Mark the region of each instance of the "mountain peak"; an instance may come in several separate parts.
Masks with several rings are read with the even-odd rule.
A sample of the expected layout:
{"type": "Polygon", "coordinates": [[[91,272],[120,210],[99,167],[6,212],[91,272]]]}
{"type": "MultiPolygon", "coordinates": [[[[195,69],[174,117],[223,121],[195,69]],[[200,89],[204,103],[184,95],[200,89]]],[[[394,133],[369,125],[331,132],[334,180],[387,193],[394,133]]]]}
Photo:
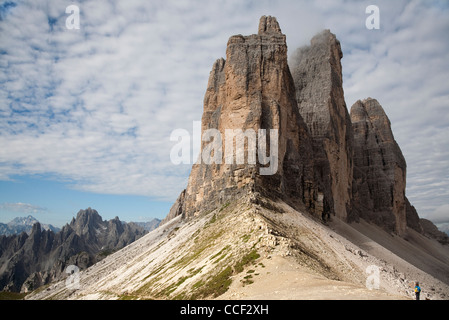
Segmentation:
{"type": "MultiPolygon", "coordinates": [[[[5,235],[7,236],[15,234],[19,234],[23,232],[30,234],[34,225],[39,222],[36,218],[31,215],[26,216],[28,217],[17,217],[12,220],[6,224],[0,224],[0,235],[5,235]]],[[[50,224],[40,223],[41,229],[44,230],[51,230],[55,232],[59,231],[59,228],[55,227],[50,224]]]]}
{"type": "Polygon", "coordinates": [[[95,230],[99,228],[104,223],[101,216],[99,215],[97,211],[89,207],[84,210],[80,210],[77,214],[76,219],[72,219],[70,225],[75,231],[79,235],[85,235],[90,234],[91,237],[95,237],[95,230]]]}
{"type": "Polygon", "coordinates": [[[41,225],[37,220],[33,225],[31,231],[31,235],[36,234],[40,234],[41,232],[41,225]]]}
{"type": "Polygon", "coordinates": [[[271,16],[263,16],[260,18],[258,32],[259,35],[268,34],[274,34],[272,33],[282,34],[281,29],[278,22],[276,18],[271,16]]]}
{"type": "Polygon", "coordinates": [[[17,217],[12,220],[8,223],[8,225],[13,226],[24,225],[28,225],[32,226],[34,223],[38,221],[36,218],[31,215],[26,216],[28,217],[17,217]]]}
{"type": "Polygon", "coordinates": [[[85,224],[89,222],[93,222],[95,223],[102,222],[102,219],[98,212],[90,207],[86,208],[88,209],[82,210],[81,208],[77,214],[76,221],[78,221],[78,223],[82,223],[85,224]]]}
{"type": "Polygon", "coordinates": [[[338,43],[339,45],[339,40],[337,39],[335,34],[330,31],[330,29],[324,29],[313,36],[310,42],[312,46],[316,44],[321,44],[325,43],[330,44],[338,43]]]}
{"type": "Polygon", "coordinates": [[[350,214],[351,204],[352,172],[352,128],[350,118],[344,98],[341,61],[342,55],[339,40],[328,30],[324,30],[313,37],[309,46],[300,47],[295,53],[291,62],[292,73],[296,89],[296,97],[300,113],[307,125],[314,145],[314,168],[315,176],[313,180],[319,196],[322,200],[318,207],[315,206],[314,214],[318,216],[327,217],[334,214],[344,220],[350,214]]]}
{"type": "Polygon", "coordinates": [[[393,231],[400,235],[404,235],[407,227],[407,201],[405,196],[406,182],[406,162],[400,148],[394,138],[390,122],[384,110],[377,100],[370,98],[357,102],[351,107],[351,119],[354,131],[354,171],[355,191],[353,197],[356,202],[355,208],[364,219],[375,223],[390,231],[393,231]]]}
{"type": "Polygon", "coordinates": [[[204,99],[204,105],[202,121],[202,135],[211,129],[222,137],[221,151],[212,150],[204,140],[201,146],[201,162],[193,165],[186,191],[182,193],[170,212],[170,218],[180,214],[189,218],[210,207],[222,205],[235,198],[251,194],[255,196],[261,194],[271,197],[287,198],[296,202],[300,202],[309,197],[301,181],[309,182],[312,178],[311,147],[305,124],[299,113],[295,97],[294,83],[288,66],[287,45],[276,18],[264,15],[260,20],[258,35],[236,35],[230,37],[226,51],[226,60],[217,60],[212,69],[204,99]],[[246,138],[241,135],[251,135],[246,147],[239,143],[246,138]],[[236,148],[230,147],[236,140],[236,148]]]}
{"type": "Polygon", "coordinates": [[[362,121],[378,119],[390,123],[386,114],[383,108],[379,102],[375,99],[369,97],[365,99],[357,101],[351,108],[350,114],[351,116],[352,122],[358,121],[362,121]]]}

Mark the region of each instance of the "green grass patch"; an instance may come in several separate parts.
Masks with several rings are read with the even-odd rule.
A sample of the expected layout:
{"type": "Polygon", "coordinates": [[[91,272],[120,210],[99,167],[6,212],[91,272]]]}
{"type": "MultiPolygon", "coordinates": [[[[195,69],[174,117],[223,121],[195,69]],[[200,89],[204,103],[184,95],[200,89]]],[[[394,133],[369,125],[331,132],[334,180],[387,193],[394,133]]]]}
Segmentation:
{"type": "Polygon", "coordinates": [[[183,277],[179,278],[177,282],[170,285],[161,291],[159,292],[157,296],[165,296],[167,297],[173,292],[183,283],[190,277],[188,276],[183,277]]]}
{"type": "Polygon", "coordinates": [[[216,222],[217,218],[215,213],[209,221],[208,224],[212,224],[216,222]]]}
{"type": "Polygon", "coordinates": [[[245,279],[240,281],[242,282],[244,286],[247,285],[254,283],[254,281],[252,279],[252,275],[248,275],[243,278],[245,279]]]}
{"type": "Polygon", "coordinates": [[[220,208],[219,212],[220,212],[227,208],[231,203],[232,202],[227,202],[220,208]]]}
{"type": "Polygon", "coordinates": [[[233,272],[231,267],[229,266],[214,276],[210,278],[204,283],[197,282],[194,286],[196,285],[198,289],[191,297],[191,299],[205,298],[206,297],[212,296],[215,298],[219,296],[227,291],[232,282],[231,276],[233,272]]]}
{"type": "Polygon", "coordinates": [[[223,258],[226,254],[225,253],[223,257],[223,253],[228,250],[229,250],[230,246],[231,245],[228,245],[226,246],[216,254],[211,257],[210,260],[212,260],[218,257],[218,256],[222,255],[222,257],[216,261],[214,262],[217,262],[223,258]]]}
{"type": "Polygon", "coordinates": [[[260,256],[255,249],[254,249],[246,255],[238,262],[235,264],[234,269],[237,273],[239,273],[243,271],[244,267],[248,264],[253,262],[260,257],[260,256]]]}
{"type": "Polygon", "coordinates": [[[226,253],[224,253],[213,262],[216,263],[217,263],[226,257],[228,253],[224,252],[226,253]]]}
{"type": "Polygon", "coordinates": [[[199,273],[201,272],[201,271],[204,267],[205,266],[201,267],[197,269],[192,268],[187,271],[190,275],[190,276],[194,276],[199,273]]]}
{"type": "Polygon", "coordinates": [[[192,285],[192,289],[197,289],[204,285],[205,284],[203,280],[199,280],[199,281],[192,285]]]}
{"type": "Polygon", "coordinates": [[[249,238],[250,240],[251,235],[247,234],[245,234],[245,235],[241,237],[241,238],[244,243],[248,242],[249,238]]]}

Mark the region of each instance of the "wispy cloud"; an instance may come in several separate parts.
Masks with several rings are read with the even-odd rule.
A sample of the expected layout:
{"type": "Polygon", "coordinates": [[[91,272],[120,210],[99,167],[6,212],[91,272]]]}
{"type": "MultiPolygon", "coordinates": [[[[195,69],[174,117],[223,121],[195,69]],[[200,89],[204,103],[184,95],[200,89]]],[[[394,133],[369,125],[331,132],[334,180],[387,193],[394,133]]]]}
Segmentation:
{"type": "Polygon", "coordinates": [[[47,212],[47,209],[42,207],[26,203],[22,203],[18,202],[19,203],[4,203],[0,204],[0,211],[13,212],[13,213],[30,214],[44,213],[47,212]]]}
{"type": "Polygon", "coordinates": [[[425,217],[439,224],[449,224],[449,204],[445,204],[438,207],[432,212],[426,215],[425,217]]]}
{"type": "Polygon", "coordinates": [[[383,106],[391,121],[393,131],[407,161],[407,195],[420,213],[432,213],[436,208],[449,203],[449,116],[446,111],[449,103],[449,66],[446,62],[449,58],[449,39],[446,35],[449,30],[449,20],[443,17],[449,13],[449,3],[438,1],[407,1],[402,3],[396,2],[381,2],[381,29],[376,36],[370,36],[371,32],[366,32],[365,40],[361,39],[362,49],[349,43],[348,53],[344,59],[346,100],[349,106],[358,99],[371,96],[378,99],[383,106]]]}
{"type": "Polygon", "coordinates": [[[365,5],[359,1],[220,1],[93,1],[63,2],[54,0],[2,1],[0,10],[0,179],[9,179],[15,175],[48,174],[70,181],[73,188],[100,193],[144,195],[159,199],[173,200],[186,184],[190,166],[175,166],[170,161],[170,132],[178,128],[191,129],[192,121],[201,119],[202,104],[210,69],[215,59],[225,56],[226,42],[230,35],[256,33],[259,16],[265,14],[276,15],[288,40],[290,54],[298,46],[306,44],[315,33],[324,28],[330,28],[341,41],[343,48],[344,88],[348,107],[357,100],[370,96],[379,99],[392,122],[394,132],[408,163],[408,196],[419,210],[431,211],[447,202],[449,186],[449,149],[447,143],[449,120],[446,110],[449,99],[449,72],[448,7],[438,1],[377,1],[381,16],[381,30],[370,31],[365,28],[365,5]],[[78,5],[81,13],[79,30],[67,30],[65,7],[70,4],[78,5]]]}

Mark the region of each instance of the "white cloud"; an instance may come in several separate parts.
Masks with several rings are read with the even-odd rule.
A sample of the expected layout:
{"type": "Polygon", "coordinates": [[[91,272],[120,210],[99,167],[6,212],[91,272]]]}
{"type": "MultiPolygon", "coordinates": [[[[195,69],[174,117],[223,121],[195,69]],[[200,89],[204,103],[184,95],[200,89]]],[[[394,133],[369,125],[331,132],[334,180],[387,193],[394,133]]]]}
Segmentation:
{"type": "Polygon", "coordinates": [[[0,211],[4,211],[17,213],[26,214],[31,214],[42,213],[47,211],[47,209],[34,205],[31,204],[18,202],[19,203],[4,203],[0,204],[0,211]]]}
{"type": "Polygon", "coordinates": [[[226,42],[231,35],[256,33],[259,16],[266,14],[277,16],[292,53],[298,46],[306,44],[315,33],[324,28],[330,28],[341,42],[343,50],[344,87],[348,108],[357,100],[370,96],[379,100],[390,118],[395,136],[408,162],[408,196],[419,211],[430,212],[444,203],[449,189],[448,162],[449,157],[448,138],[449,114],[445,112],[449,96],[447,85],[449,78],[449,51],[447,7],[433,8],[440,2],[416,1],[377,1],[381,16],[381,30],[368,31],[365,27],[365,4],[358,1],[199,1],[80,1],[80,30],[66,30],[65,2],[53,0],[16,1],[17,5],[1,15],[0,30],[0,179],[8,179],[16,175],[49,173],[70,181],[79,189],[101,193],[145,195],[172,201],[185,186],[190,166],[173,166],[170,161],[170,133],[179,127],[191,131],[192,121],[201,119],[202,104],[210,69],[216,59],[225,56],[226,42]],[[57,22],[50,27],[49,18],[57,22]]]}
{"type": "Polygon", "coordinates": [[[442,226],[447,228],[449,225],[449,204],[445,204],[438,206],[436,209],[429,213],[424,215],[423,218],[430,220],[435,223],[438,227],[442,226]]]}
{"type": "MultiPolygon", "coordinates": [[[[396,2],[380,2],[381,16],[381,29],[376,36],[372,31],[365,32],[365,40],[360,49],[353,50],[349,47],[343,61],[345,76],[345,89],[346,101],[349,107],[358,99],[369,97],[377,98],[384,108],[391,121],[393,132],[407,161],[407,195],[420,214],[425,214],[446,203],[449,195],[449,147],[448,143],[449,131],[449,116],[446,111],[449,99],[449,90],[447,86],[449,78],[449,66],[446,62],[449,58],[449,40],[446,35],[449,28],[449,20],[444,18],[448,13],[449,6],[443,4],[441,8],[436,6],[442,2],[409,1],[401,4],[396,2]]],[[[344,35],[341,43],[345,43],[344,35]]]]}

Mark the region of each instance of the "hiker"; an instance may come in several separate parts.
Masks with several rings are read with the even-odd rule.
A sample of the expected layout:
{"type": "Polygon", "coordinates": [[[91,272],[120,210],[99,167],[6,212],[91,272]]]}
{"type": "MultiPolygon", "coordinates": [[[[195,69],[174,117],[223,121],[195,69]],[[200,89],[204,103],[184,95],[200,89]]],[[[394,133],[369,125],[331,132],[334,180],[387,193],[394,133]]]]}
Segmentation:
{"type": "Polygon", "coordinates": [[[416,282],[415,285],[415,289],[414,289],[416,297],[416,300],[420,300],[420,295],[421,289],[419,285],[419,282],[416,282]]]}

